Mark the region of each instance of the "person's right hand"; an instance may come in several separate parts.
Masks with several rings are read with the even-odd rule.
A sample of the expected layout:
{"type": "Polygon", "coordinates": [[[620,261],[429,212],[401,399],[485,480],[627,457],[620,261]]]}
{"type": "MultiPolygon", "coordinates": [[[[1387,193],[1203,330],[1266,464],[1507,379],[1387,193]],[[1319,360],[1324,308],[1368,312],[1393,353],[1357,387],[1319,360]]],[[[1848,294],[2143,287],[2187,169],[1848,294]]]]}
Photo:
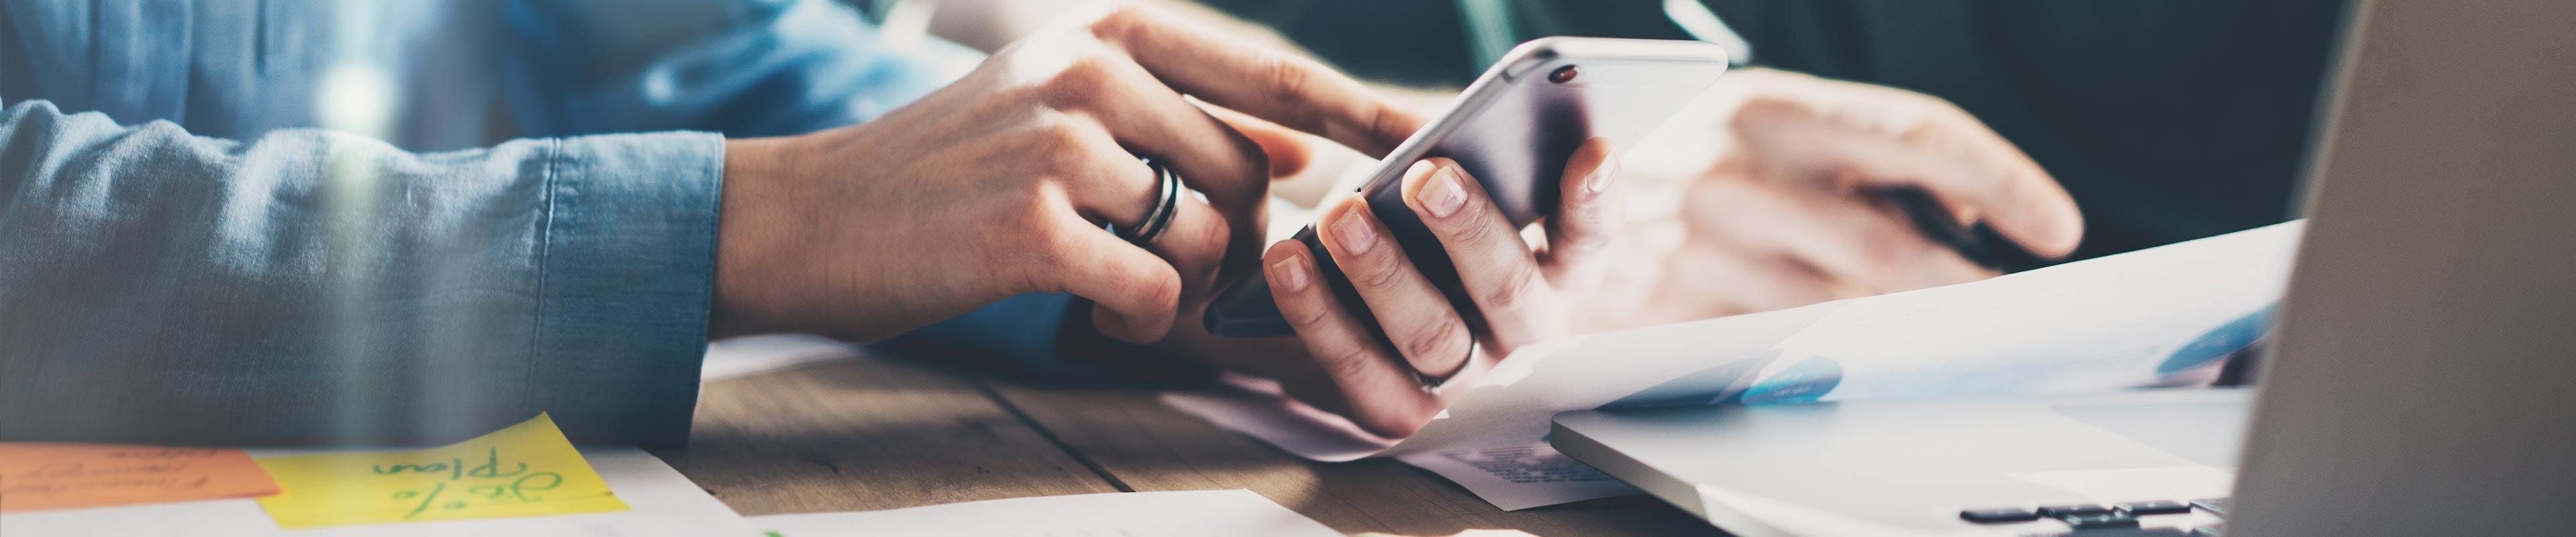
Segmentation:
{"type": "Polygon", "coordinates": [[[2029,157],[1964,110],[1936,97],[1893,88],[1754,68],[1726,76],[1713,100],[1693,107],[1711,115],[1676,118],[1711,131],[1700,138],[1677,137],[1631,153],[1640,158],[1674,158],[1673,151],[1714,152],[1713,164],[1668,166],[1632,161],[1630,170],[1669,168],[1658,177],[1639,177],[1646,184],[1678,179],[1679,208],[1671,222],[1645,222],[1678,226],[1680,239],[1621,256],[1638,261],[1618,268],[1604,292],[1588,301],[1585,330],[1611,329],[1772,310],[1825,301],[1973,281],[1996,275],[1920,232],[1909,218],[1877,192],[1888,187],[1920,187],[1967,224],[1985,222],[2032,254],[2053,259],[2073,251],[2083,234],[2083,218],[2067,192],[2029,157]]]}
{"type": "Polygon", "coordinates": [[[777,330],[818,333],[855,341],[874,341],[1017,294],[1069,292],[1097,303],[1092,320],[1103,334],[1139,344],[1162,339],[1185,295],[1205,294],[1228,259],[1246,266],[1258,261],[1263,203],[1270,174],[1262,143],[1283,125],[1379,155],[1406,137],[1417,122],[1351,80],[1301,57],[1251,47],[1173,22],[1150,10],[1122,8],[1045,31],[997,52],[962,80],[867,124],[789,138],[727,142],[711,333],[725,335],[777,330]],[[1157,201],[1157,180],[1136,154],[1172,165],[1205,200],[1186,195],[1168,231],[1140,248],[1101,228],[1138,224],[1157,201]],[[1183,95],[1226,109],[1223,121],[1183,95]]]}

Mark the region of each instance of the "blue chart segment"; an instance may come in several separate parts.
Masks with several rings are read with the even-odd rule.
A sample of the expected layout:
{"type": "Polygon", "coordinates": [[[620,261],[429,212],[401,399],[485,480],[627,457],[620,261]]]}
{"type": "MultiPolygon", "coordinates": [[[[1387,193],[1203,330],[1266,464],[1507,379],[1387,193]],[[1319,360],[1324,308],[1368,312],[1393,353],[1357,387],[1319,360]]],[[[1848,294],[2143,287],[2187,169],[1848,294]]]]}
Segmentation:
{"type": "Polygon", "coordinates": [[[1740,399],[1741,404],[1795,403],[1815,402],[1838,386],[1844,375],[1844,370],[1839,362],[1831,358],[1818,356],[1808,358],[1777,373],[1759,382],[1744,392],[1740,399]]]}
{"type": "Polygon", "coordinates": [[[2157,367],[2156,374],[2168,375],[2213,363],[2250,347],[2270,330],[2277,304],[2265,307],[2216,327],[2178,348],[2157,367]]]}

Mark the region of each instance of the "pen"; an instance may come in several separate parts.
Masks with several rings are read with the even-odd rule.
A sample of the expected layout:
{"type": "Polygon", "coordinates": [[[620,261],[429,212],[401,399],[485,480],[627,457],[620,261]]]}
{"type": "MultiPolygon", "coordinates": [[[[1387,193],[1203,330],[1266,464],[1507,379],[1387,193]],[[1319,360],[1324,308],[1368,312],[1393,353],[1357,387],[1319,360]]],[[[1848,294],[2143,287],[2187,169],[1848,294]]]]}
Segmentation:
{"type": "Polygon", "coordinates": [[[1926,237],[1957,252],[1972,263],[1994,270],[2010,272],[2010,267],[2022,264],[2015,261],[2033,257],[1993,232],[1989,226],[1980,223],[1973,227],[1961,224],[1958,218],[1928,192],[1919,187],[1902,186],[1881,189],[1879,193],[1898,206],[1926,237]]]}

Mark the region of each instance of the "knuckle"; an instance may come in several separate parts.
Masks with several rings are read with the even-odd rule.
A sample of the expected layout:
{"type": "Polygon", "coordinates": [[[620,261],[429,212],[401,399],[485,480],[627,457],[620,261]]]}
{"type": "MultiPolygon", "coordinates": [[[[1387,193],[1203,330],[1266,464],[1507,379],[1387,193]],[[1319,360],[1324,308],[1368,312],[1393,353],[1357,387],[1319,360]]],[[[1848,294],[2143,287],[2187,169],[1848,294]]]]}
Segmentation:
{"type": "Polygon", "coordinates": [[[1368,374],[1371,365],[1370,361],[1377,359],[1374,354],[1363,348],[1349,345],[1345,345],[1340,348],[1317,353],[1319,364],[1331,378],[1343,381],[1347,385],[1347,379],[1361,378],[1368,374]]]}
{"type": "Polygon", "coordinates": [[[1453,317],[1443,319],[1428,327],[1414,331],[1406,335],[1402,344],[1407,355],[1420,359],[1444,358],[1459,353],[1464,347],[1466,331],[1461,323],[1453,317]]]}
{"type": "Polygon", "coordinates": [[[1331,313],[1328,307],[1308,301],[1298,300],[1286,300],[1280,304],[1283,313],[1290,324],[1301,332],[1312,332],[1323,328],[1331,313]]]}
{"type": "Polygon", "coordinates": [[[1910,92],[1904,92],[1905,98],[1916,113],[1903,115],[1911,120],[1904,124],[1899,137],[1902,142],[1920,147],[1943,148],[1957,140],[1961,133],[1972,131],[1979,123],[1971,113],[1949,101],[1932,95],[1910,92]]]}
{"type": "Polygon", "coordinates": [[[1427,217],[1422,219],[1447,243],[1461,245],[1469,245],[1480,244],[1492,239],[1498,226],[1492,225],[1489,214],[1493,209],[1488,205],[1477,201],[1464,202],[1458,213],[1446,218],[1427,217]]]}
{"type": "Polygon", "coordinates": [[[1076,48],[1071,59],[1066,62],[1063,67],[1047,75],[1040,85],[1050,102],[1063,106],[1076,106],[1095,102],[1110,90],[1113,79],[1108,56],[1096,43],[1086,45],[1069,43],[1064,46],[1076,48]]]}
{"type": "Polygon", "coordinates": [[[1093,20],[1088,26],[1094,35],[1106,38],[1129,35],[1136,31],[1148,21],[1151,14],[1147,8],[1133,3],[1122,1],[1112,6],[1098,18],[1093,20]]]}
{"type": "Polygon", "coordinates": [[[1072,183],[1079,180],[1085,172],[1087,157],[1082,151],[1059,147],[1044,151],[1034,158],[1042,163],[1042,176],[1036,179],[1072,183]]]}
{"type": "MultiPolygon", "coordinates": [[[[1298,105],[1310,91],[1309,86],[1314,83],[1312,66],[1305,59],[1287,54],[1273,51],[1263,53],[1256,61],[1256,73],[1268,90],[1268,99],[1276,110],[1287,111],[1304,110],[1298,105]]],[[[1309,130],[1320,127],[1320,118],[1311,111],[1293,116],[1309,130]]]]}
{"type": "Polygon", "coordinates": [[[1534,291],[1539,283],[1539,276],[1535,267],[1527,263],[1517,263],[1501,283],[1483,294],[1482,306],[1492,310],[1501,311],[1514,309],[1534,291]]]}
{"type": "Polygon", "coordinates": [[[1948,136],[1948,131],[1938,121],[1931,121],[1926,118],[1911,118],[1895,126],[1895,138],[1903,145],[1921,148],[1936,147],[1944,143],[1948,136]]]}
{"type": "Polygon", "coordinates": [[[1078,177],[1088,169],[1096,148],[1091,147],[1097,143],[1084,127],[1071,120],[1059,119],[1040,127],[1033,133],[1032,148],[1034,160],[1041,163],[1044,176],[1053,179],[1068,179],[1078,177]]]}
{"type": "Polygon", "coordinates": [[[1068,148],[1084,143],[1082,127],[1075,118],[1062,113],[1049,113],[1043,118],[1038,120],[1034,126],[1029,129],[1033,144],[1041,150],[1049,151],[1068,148]]]}
{"type": "Polygon", "coordinates": [[[1351,263],[1358,272],[1355,281],[1371,288],[1383,288],[1392,285],[1405,271],[1405,267],[1385,251],[1390,245],[1380,245],[1380,249],[1357,256],[1356,263],[1351,263]]]}

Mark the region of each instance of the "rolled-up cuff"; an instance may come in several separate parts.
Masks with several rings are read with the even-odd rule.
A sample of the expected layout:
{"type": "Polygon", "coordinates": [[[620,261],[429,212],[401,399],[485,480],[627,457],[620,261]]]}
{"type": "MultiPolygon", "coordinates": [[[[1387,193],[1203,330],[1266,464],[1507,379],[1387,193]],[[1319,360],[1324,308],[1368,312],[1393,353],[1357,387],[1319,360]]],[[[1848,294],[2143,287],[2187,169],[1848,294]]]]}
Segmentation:
{"type": "Polygon", "coordinates": [[[685,445],[697,395],[711,300],[723,156],[722,138],[712,134],[676,132],[570,138],[558,141],[548,170],[538,318],[531,372],[531,405],[551,413],[572,440],[676,446],[685,445]]]}

